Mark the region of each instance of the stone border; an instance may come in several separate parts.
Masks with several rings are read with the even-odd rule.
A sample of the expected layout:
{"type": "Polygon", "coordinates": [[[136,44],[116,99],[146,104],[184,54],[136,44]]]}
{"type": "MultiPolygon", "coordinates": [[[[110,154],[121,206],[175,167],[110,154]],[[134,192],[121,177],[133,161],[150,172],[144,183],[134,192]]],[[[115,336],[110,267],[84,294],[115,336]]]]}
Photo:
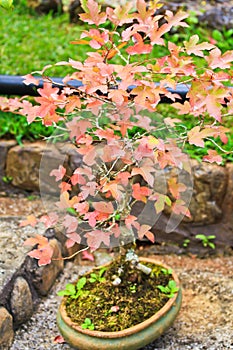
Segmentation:
{"type": "Polygon", "coordinates": [[[80,249],[78,245],[76,245],[70,249],[65,251],[62,248],[65,238],[64,236],[52,229],[48,229],[45,233],[54,251],[52,263],[48,265],[39,267],[36,259],[33,259],[27,256],[22,264],[11,277],[9,281],[5,284],[0,292],[0,350],[5,350],[10,349],[14,336],[14,331],[18,329],[21,325],[30,319],[39,303],[41,298],[48,295],[58,276],[64,270],[64,261],[61,257],[70,256],[80,249]]]}

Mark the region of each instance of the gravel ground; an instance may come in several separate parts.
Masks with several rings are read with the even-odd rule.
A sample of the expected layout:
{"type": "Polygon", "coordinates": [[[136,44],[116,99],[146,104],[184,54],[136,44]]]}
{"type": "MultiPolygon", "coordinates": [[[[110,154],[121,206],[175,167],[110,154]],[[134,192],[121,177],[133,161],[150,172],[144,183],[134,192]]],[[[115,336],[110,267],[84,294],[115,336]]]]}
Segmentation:
{"type": "MultiPolygon", "coordinates": [[[[165,256],[153,256],[166,263],[175,269],[182,283],[183,289],[183,301],[181,311],[174,324],[164,335],[151,344],[143,348],[143,350],[184,350],[188,349],[201,350],[228,350],[233,349],[233,257],[223,257],[207,259],[198,259],[194,257],[169,255],[165,256]]],[[[82,266],[68,262],[64,272],[58,279],[51,291],[48,297],[43,299],[36,312],[28,323],[23,325],[16,333],[14,342],[10,350],[66,350],[73,349],[67,344],[55,344],[54,339],[59,333],[56,324],[56,314],[61,298],[56,295],[57,291],[63,289],[66,283],[76,280],[79,274],[85,273],[91,266],[82,266]]],[[[143,251],[141,255],[152,256],[151,251],[143,251]]]]}

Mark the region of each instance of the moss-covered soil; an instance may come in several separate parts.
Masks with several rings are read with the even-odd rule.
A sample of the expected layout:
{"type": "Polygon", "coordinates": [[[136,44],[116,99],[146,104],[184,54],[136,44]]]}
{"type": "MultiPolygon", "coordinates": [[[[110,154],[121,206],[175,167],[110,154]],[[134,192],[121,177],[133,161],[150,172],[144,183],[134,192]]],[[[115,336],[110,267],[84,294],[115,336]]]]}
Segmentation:
{"type": "Polygon", "coordinates": [[[81,326],[85,323],[85,318],[91,320],[92,327],[96,330],[103,331],[119,331],[133,326],[151,317],[166,304],[169,298],[159,290],[158,285],[167,286],[168,282],[172,279],[170,272],[159,266],[146,263],[146,265],[152,268],[152,272],[148,275],[130,266],[129,262],[123,262],[122,258],[118,258],[109,265],[104,272],[100,269],[93,271],[96,276],[101,275],[102,281],[89,282],[93,275],[89,274],[85,275],[86,279],[86,283],[82,290],[81,295],[76,299],[69,296],[66,301],[66,310],[69,317],[76,323],[81,326]],[[123,268],[123,271],[120,276],[121,280],[120,285],[114,286],[112,282],[123,268]]]}

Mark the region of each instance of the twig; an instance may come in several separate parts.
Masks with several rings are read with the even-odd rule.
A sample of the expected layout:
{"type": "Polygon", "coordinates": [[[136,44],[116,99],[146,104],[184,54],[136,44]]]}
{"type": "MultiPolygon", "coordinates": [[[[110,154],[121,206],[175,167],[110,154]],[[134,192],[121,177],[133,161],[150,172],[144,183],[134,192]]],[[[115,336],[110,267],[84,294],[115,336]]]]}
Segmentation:
{"type": "Polygon", "coordinates": [[[52,258],[53,261],[66,260],[72,259],[74,257],[80,253],[89,249],[89,247],[87,247],[83,249],[76,252],[70,256],[62,258],[52,258]]]}

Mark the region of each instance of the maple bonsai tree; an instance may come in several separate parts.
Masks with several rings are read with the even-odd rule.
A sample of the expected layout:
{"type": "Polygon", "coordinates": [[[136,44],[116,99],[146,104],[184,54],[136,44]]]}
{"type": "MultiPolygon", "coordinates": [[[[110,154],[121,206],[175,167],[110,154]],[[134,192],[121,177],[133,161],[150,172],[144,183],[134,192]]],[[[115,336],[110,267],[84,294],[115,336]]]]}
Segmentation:
{"type": "MultiPolygon", "coordinates": [[[[81,62],[71,59],[67,62],[60,62],[56,65],[70,65],[74,72],[64,78],[62,86],[54,86],[52,80],[46,76],[46,67],[40,72],[44,81],[43,87],[38,89],[39,96],[34,98],[33,102],[26,97],[20,98],[1,98],[1,109],[25,115],[29,123],[41,121],[45,126],[56,125],[63,133],[67,131],[71,143],[76,146],[77,152],[82,159],[82,164],[70,175],[62,164],[50,173],[59,182],[60,192],[59,209],[65,209],[65,217],[63,221],[67,238],[66,245],[70,247],[76,243],[87,245],[93,251],[102,246],[120,246],[145,237],[154,242],[154,236],[150,229],[163,211],[171,212],[180,218],[191,215],[185,197],[187,186],[179,180],[179,173],[183,171],[191,176],[191,168],[188,156],[184,151],[186,143],[203,148],[207,138],[215,144],[217,138],[223,143],[227,143],[227,128],[222,125],[222,118],[233,112],[232,90],[228,85],[232,83],[232,70],[233,52],[222,53],[215,45],[205,42],[199,43],[198,35],[194,35],[181,46],[165,41],[163,37],[175,27],[179,26],[186,27],[185,20],[189,15],[182,11],[175,14],[169,11],[162,15],[156,12],[161,6],[158,1],[147,2],[138,0],[135,11],[130,3],[115,9],[107,7],[106,12],[102,12],[100,7],[94,0],[82,1],[84,13],[80,15],[81,20],[89,24],[90,28],[82,31],[81,38],[72,43],[80,46],[89,44],[90,50],[85,61],[81,62]],[[194,115],[197,124],[189,131],[180,120],[171,115],[163,117],[156,115],[157,106],[163,98],[169,99],[173,108],[181,115],[194,115]],[[185,103],[175,91],[182,83],[189,87],[185,103]],[[161,174],[168,168],[176,169],[175,177],[167,178],[161,174]],[[157,57],[161,46],[167,47],[167,54],[162,57],[157,57]],[[195,57],[202,57],[203,67],[197,66],[195,57]],[[136,215],[139,203],[143,212],[150,215],[136,215]],[[82,84],[77,88],[71,83],[78,79],[82,84]]],[[[51,263],[53,252],[46,237],[35,236],[25,243],[38,246],[28,254],[37,259],[40,265],[51,263]]],[[[48,226],[55,226],[60,216],[54,212],[39,219],[48,226]]],[[[215,150],[209,150],[203,161],[221,163],[221,155],[215,150]]],[[[39,79],[34,76],[36,72],[25,76],[25,84],[39,85],[39,79]]]]}

